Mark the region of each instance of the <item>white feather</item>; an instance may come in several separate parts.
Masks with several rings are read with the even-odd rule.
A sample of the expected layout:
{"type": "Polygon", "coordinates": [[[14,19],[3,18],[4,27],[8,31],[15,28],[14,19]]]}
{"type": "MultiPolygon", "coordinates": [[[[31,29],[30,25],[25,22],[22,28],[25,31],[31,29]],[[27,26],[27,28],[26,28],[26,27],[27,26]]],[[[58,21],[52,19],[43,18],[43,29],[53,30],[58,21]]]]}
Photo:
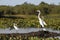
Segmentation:
{"type": "Polygon", "coordinates": [[[18,30],[19,29],[16,25],[14,22],[14,27],[13,25],[14,29],[18,30]]]}
{"type": "Polygon", "coordinates": [[[39,12],[38,16],[39,22],[42,27],[44,27],[44,25],[48,25],[44,22],[46,21],[44,21],[40,18],[40,14],[41,14],[40,10],[37,10],[38,14],[39,12]]]}

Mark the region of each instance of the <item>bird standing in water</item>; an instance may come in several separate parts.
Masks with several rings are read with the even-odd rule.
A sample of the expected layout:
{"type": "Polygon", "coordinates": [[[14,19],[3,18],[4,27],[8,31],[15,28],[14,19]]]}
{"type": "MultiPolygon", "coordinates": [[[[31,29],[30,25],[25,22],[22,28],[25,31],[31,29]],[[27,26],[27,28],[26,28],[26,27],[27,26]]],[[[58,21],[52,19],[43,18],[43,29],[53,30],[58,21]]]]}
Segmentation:
{"type": "MultiPolygon", "coordinates": [[[[48,24],[44,23],[46,22],[41,19],[41,15],[39,14],[41,14],[40,10],[37,10],[39,22],[42,28],[43,28],[45,27],[43,26],[48,24]]],[[[46,29],[42,29],[44,30],[46,29]]]]}

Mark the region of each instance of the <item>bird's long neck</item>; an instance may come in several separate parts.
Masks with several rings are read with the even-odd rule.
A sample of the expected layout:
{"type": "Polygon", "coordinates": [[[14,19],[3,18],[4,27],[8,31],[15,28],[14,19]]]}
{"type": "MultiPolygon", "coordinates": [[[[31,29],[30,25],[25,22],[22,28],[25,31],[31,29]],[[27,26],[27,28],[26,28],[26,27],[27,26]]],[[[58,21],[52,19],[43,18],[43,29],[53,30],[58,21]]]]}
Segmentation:
{"type": "Polygon", "coordinates": [[[16,26],[14,23],[14,28],[16,26]]]}
{"type": "Polygon", "coordinates": [[[16,26],[16,24],[14,24],[14,29],[16,26]]]}
{"type": "Polygon", "coordinates": [[[13,25],[15,26],[15,22],[13,25]]]}
{"type": "Polygon", "coordinates": [[[39,11],[38,18],[40,18],[40,13],[39,11]]]}

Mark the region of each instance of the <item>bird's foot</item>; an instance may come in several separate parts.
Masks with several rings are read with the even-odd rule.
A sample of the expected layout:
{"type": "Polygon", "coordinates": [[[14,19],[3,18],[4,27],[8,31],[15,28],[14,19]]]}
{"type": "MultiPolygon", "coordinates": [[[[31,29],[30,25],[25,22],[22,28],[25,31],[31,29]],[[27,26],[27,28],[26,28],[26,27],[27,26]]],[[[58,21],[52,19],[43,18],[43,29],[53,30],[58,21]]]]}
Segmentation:
{"type": "Polygon", "coordinates": [[[46,31],[46,29],[44,28],[41,29],[44,31],[46,31]]]}

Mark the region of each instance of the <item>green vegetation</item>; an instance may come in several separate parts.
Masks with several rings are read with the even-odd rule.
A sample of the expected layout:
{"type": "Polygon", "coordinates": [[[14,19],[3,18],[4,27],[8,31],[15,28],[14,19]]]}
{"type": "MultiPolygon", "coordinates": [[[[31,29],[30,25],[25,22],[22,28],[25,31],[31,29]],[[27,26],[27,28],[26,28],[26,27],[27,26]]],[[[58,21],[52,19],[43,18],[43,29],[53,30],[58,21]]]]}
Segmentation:
{"type": "MultiPolygon", "coordinates": [[[[12,26],[13,26],[14,21],[20,29],[22,26],[22,28],[31,27],[39,27],[37,28],[41,27],[38,20],[36,13],[37,8],[38,9],[42,11],[41,12],[42,14],[40,15],[44,16],[44,20],[45,20],[47,24],[48,25],[44,27],[51,28],[56,30],[60,30],[60,5],[49,4],[44,2],[42,2],[38,5],[36,5],[25,2],[25,3],[21,5],[11,6],[7,6],[1,5],[0,8],[0,28],[8,28],[12,26]]],[[[50,38],[46,38],[46,40],[60,40],[57,38],[58,39],[50,38]]],[[[35,40],[38,40],[39,38],[36,37],[35,40]]],[[[30,40],[34,39],[32,38],[32,36],[30,40]]],[[[43,38],[42,38],[39,40],[43,40],[43,38]]],[[[12,38],[11,40],[13,40],[12,38]]],[[[14,38],[14,37],[13,36],[13,38],[14,38]]]]}
{"type": "MultiPolygon", "coordinates": [[[[0,27],[3,28],[7,28],[13,26],[14,21],[16,24],[17,22],[17,25],[20,29],[20,27],[24,28],[29,27],[41,27],[38,20],[37,15],[21,15],[22,18],[0,18],[0,27]]],[[[50,28],[57,29],[55,30],[60,30],[60,20],[59,16],[54,16],[46,15],[48,16],[44,16],[44,18],[45,22],[46,20],[47,26],[44,27],[50,28]]]]}
{"type": "Polygon", "coordinates": [[[0,16],[7,15],[17,15],[21,14],[28,15],[36,15],[36,11],[37,9],[41,10],[41,11],[43,15],[52,14],[60,14],[60,5],[49,4],[44,2],[42,2],[38,5],[36,5],[25,2],[24,4],[13,6],[9,6],[1,5],[0,8],[0,16]]]}
{"type": "Polygon", "coordinates": [[[21,5],[11,6],[7,6],[1,5],[0,8],[0,28],[7,28],[13,26],[14,21],[16,23],[17,23],[19,28],[22,27],[26,28],[27,27],[40,27],[40,25],[37,17],[36,12],[37,9],[41,10],[41,11],[42,14],[40,15],[44,16],[44,20],[45,20],[47,24],[48,25],[44,27],[48,27],[58,30],[60,30],[60,23],[59,25],[60,21],[60,17],[59,19],[60,15],[60,10],[59,12],[60,8],[60,5],[49,4],[44,2],[42,2],[38,5],[36,5],[25,2],[25,3],[21,5]],[[10,19],[10,17],[11,17],[11,18],[10,19]],[[19,17],[19,18],[18,19],[18,17],[19,17]]]}

